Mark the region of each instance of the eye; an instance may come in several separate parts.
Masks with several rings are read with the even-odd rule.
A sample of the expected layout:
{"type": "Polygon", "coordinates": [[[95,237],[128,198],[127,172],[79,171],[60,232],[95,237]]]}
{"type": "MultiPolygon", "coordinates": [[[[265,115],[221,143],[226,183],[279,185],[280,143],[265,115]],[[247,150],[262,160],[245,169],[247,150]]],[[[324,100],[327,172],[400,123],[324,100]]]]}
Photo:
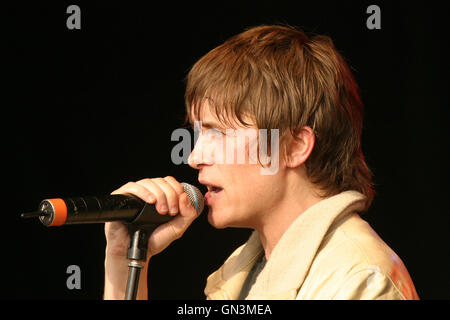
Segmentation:
{"type": "Polygon", "coordinates": [[[216,128],[210,128],[204,131],[205,136],[206,135],[215,136],[219,136],[219,135],[223,136],[225,133],[222,131],[216,128]]]}
{"type": "Polygon", "coordinates": [[[221,135],[225,135],[225,131],[224,133],[222,130],[214,128],[215,129],[213,129],[215,133],[220,133],[221,135]]]}
{"type": "Polygon", "coordinates": [[[236,137],[237,135],[237,130],[233,129],[227,129],[223,134],[230,137],[236,137]]]}

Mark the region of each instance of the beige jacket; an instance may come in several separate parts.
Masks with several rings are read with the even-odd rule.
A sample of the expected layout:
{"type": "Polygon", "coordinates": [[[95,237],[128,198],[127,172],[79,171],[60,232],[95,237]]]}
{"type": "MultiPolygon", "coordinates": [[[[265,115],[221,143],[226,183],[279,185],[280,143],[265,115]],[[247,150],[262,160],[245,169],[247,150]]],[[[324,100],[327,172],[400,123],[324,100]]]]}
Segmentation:
{"type": "MultiPolygon", "coordinates": [[[[401,299],[418,299],[414,285],[402,261],[383,241],[368,224],[357,213],[363,209],[364,196],[356,191],[346,191],[315,204],[297,218],[279,240],[264,268],[258,276],[246,299],[401,299]]],[[[207,299],[237,299],[245,280],[253,265],[263,252],[262,246],[257,232],[255,230],[246,243],[235,250],[220,268],[208,277],[205,292],[207,299]]]]}

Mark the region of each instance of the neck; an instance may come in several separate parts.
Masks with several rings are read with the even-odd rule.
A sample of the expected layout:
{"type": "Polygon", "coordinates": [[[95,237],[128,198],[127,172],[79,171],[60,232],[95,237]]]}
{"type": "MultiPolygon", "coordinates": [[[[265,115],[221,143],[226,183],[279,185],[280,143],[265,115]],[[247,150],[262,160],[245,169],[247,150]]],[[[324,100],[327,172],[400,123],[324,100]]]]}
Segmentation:
{"type": "Polygon", "coordinates": [[[259,224],[255,229],[258,233],[265,252],[265,256],[268,261],[272,252],[278,242],[289,227],[300,215],[310,207],[323,199],[318,196],[317,189],[307,183],[293,187],[286,188],[286,195],[279,203],[276,208],[271,208],[269,212],[265,215],[264,215],[259,224]]]}

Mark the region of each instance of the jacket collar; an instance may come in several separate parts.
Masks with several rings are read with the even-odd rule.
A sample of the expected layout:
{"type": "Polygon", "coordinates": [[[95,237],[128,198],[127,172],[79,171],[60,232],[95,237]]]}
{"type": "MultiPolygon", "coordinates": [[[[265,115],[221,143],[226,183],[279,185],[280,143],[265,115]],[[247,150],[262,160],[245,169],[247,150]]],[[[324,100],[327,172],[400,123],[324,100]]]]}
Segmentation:
{"type": "MultiPolygon", "coordinates": [[[[291,225],[283,235],[273,250],[270,257],[250,291],[247,299],[295,299],[298,291],[302,285],[311,264],[322,241],[330,227],[334,222],[353,212],[363,211],[366,197],[357,191],[346,191],[339,194],[320,201],[303,212],[291,225]]],[[[246,278],[259,256],[264,252],[257,232],[255,231],[244,245],[240,247],[227,259],[222,267],[208,277],[205,293],[208,299],[237,299],[246,278]]]]}

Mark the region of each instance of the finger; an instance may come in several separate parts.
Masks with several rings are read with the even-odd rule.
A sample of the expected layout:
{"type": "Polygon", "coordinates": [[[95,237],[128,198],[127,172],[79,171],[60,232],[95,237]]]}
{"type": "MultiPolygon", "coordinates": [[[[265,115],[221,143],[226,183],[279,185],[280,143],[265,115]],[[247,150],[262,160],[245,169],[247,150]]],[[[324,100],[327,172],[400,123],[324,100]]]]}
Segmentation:
{"type": "Polygon", "coordinates": [[[178,197],[177,196],[176,202],[177,212],[179,212],[179,199],[180,195],[184,193],[184,189],[181,183],[177,181],[174,177],[170,176],[168,176],[163,179],[172,187],[172,188],[176,193],[178,197]]]}
{"type": "MultiPolygon", "coordinates": [[[[179,197],[184,193],[185,193],[183,186],[183,185],[174,178],[170,176],[168,176],[164,178],[175,190],[179,196],[179,197]]],[[[187,205],[189,207],[193,207],[191,202],[190,202],[189,198],[186,193],[187,205]]],[[[183,202],[179,202],[179,205],[181,209],[181,205],[180,204],[184,202],[182,201],[183,202]]],[[[195,212],[195,208],[193,208],[194,210],[195,212]]],[[[180,201],[182,200],[180,199],[179,199],[180,201]]]]}
{"type": "Polygon", "coordinates": [[[177,181],[174,177],[170,176],[168,176],[163,179],[174,189],[178,196],[180,196],[184,191],[184,189],[181,183],[177,181]]]}
{"type": "Polygon", "coordinates": [[[187,219],[193,221],[198,215],[194,207],[191,203],[187,194],[188,193],[183,193],[180,197],[179,201],[180,211],[180,215],[181,215],[187,219]]]}
{"type": "Polygon", "coordinates": [[[197,216],[197,214],[194,207],[192,206],[186,193],[183,193],[180,197],[179,206],[180,204],[180,215],[168,222],[171,227],[173,235],[176,239],[180,238],[195,219],[197,216]]]}
{"type": "Polygon", "coordinates": [[[166,197],[170,215],[176,215],[179,211],[179,205],[178,207],[179,199],[179,195],[176,189],[180,190],[179,189],[179,187],[177,187],[173,188],[171,184],[164,179],[162,178],[156,178],[152,180],[164,191],[166,197]]]}
{"type": "Polygon", "coordinates": [[[145,201],[150,203],[154,203],[155,200],[153,196],[149,190],[140,185],[135,182],[129,182],[127,183],[111,193],[112,194],[126,194],[126,193],[135,195],[145,201]]]}
{"type": "Polygon", "coordinates": [[[168,202],[167,197],[165,192],[161,187],[159,183],[156,183],[155,179],[144,179],[137,182],[137,183],[142,186],[149,190],[154,196],[156,199],[156,207],[157,211],[161,214],[165,214],[169,212],[168,206],[168,202]]]}

